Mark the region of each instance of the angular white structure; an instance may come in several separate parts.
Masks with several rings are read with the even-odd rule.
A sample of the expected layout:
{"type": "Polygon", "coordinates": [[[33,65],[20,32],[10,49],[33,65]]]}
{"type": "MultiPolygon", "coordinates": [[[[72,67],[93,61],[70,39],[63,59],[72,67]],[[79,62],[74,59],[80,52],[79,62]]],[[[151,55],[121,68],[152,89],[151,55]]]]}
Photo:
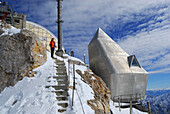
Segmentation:
{"type": "Polygon", "coordinates": [[[135,55],[130,56],[117,44],[103,31],[99,28],[90,43],[88,47],[89,55],[89,61],[90,67],[94,73],[95,73],[103,79],[111,91],[111,96],[112,100],[116,101],[125,102],[136,101],[141,100],[144,98],[147,84],[148,77],[148,73],[141,67],[136,58],[135,55]]]}

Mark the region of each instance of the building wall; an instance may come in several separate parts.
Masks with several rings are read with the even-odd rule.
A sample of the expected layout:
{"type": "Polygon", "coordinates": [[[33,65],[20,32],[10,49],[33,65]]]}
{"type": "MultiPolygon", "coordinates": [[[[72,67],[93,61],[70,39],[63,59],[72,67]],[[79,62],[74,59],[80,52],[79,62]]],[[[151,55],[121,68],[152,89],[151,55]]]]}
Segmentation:
{"type": "Polygon", "coordinates": [[[111,74],[112,79],[110,80],[112,80],[111,91],[112,96],[111,97],[114,101],[118,101],[118,98],[120,98],[122,102],[129,102],[131,98],[132,101],[136,101],[143,100],[145,96],[145,92],[147,84],[148,74],[137,73],[133,74],[135,73],[126,73],[124,74],[111,74]]]}
{"type": "Polygon", "coordinates": [[[37,35],[38,35],[40,39],[46,47],[48,51],[50,51],[50,47],[49,44],[51,40],[51,38],[54,38],[56,42],[56,46],[57,46],[55,49],[56,51],[58,49],[58,42],[57,44],[58,41],[55,35],[48,30],[42,26],[32,22],[28,21],[26,21],[26,29],[27,29],[33,32],[37,35]]]}
{"type": "MultiPolygon", "coordinates": [[[[19,29],[22,29],[26,27],[26,15],[24,14],[15,13],[13,14],[14,22],[14,26],[19,29]]],[[[12,20],[11,19],[11,21],[12,21],[12,20]]],[[[12,23],[11,22],[11,24],[12,24],[12,23]]]]}

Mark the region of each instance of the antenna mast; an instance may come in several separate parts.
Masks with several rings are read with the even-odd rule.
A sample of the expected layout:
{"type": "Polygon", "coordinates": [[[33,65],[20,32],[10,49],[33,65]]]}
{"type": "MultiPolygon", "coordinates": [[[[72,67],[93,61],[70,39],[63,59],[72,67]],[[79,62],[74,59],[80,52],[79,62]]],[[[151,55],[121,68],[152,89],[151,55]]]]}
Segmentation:
{"type": "Polygon", "coordinates": [[[61,18],[61,9],[62,5],[61,7],[61,1],[64,1],[62,0],[56,0],[58,3],[58,8],[57,6],[58,10],[58,20],[56,21],[58,24],[58,51],[57,49],[56,54],[59,56],[63,56],[63,51],[62,46],[63,48],[62,43],[62,24],[63,22],[61,18]]]}

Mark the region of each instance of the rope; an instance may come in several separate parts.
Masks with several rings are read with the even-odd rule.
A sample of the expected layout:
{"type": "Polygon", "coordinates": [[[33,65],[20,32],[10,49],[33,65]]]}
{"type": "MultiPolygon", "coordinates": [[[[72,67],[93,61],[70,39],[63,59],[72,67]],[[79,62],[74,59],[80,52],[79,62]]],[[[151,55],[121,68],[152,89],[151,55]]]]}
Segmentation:
{"type": "Polygon", "coordinates": [[[84,114],[85,114],[85,113],[82,102],[80,97],[77,91],[76,92],[78,97],[82,108],[84,114]]]}
{"type": "MultiPolygon", "coordinates": [[[[83,112],[85,114],[84,108],[83,108],[83,104],[79,95],[79,96],[78,91],[76,91],[76,89],[75,90],[79,99],[83,112]]],[[[75,69],[74,69],[75,67],[73,68],[74,71],[73,71],[74,72],[73,75],[76,75],[74,74],[75,73],[75,69]]],[[[73,92],[75,87],[73,87],[73,92]]],[[[73,80],[74,80],[74,76],[73,76],[73,80]]],[[[70,67],[69,67],[70,70],[70,67]]],[[[71,70],[72,71],[72,70],[71,70]]],[[[74,85],[73,85],[74,86],[74,85]]]]}

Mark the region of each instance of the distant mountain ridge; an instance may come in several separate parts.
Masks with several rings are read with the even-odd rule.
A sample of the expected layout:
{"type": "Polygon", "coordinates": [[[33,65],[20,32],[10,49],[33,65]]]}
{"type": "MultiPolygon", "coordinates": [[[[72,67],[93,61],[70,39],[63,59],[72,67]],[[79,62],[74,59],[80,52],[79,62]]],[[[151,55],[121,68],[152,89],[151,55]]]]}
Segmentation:
{"type": "Polygon", "coordinates": [[[161,89],[151,90],[147,90],[146,93],[145,97],[146,97],[144,101],[143,100],[142,104],[147,107],[147,101],[149,101],[151,106],[151,111],[154,112],[162,114],[165,113],[165,114],[168,113],[166,114],[170,113],[170,88],[165,88],[167,89],[161,89]]]}
{"type": "Polygon", "coordinates": [[[152,91],[165,90],[170,90],[170,86],[169,88],[165,88],[161,89],[163,88],[151,89],[146,90],[148,91],[152,91]]]}
{"type": "Polygon", "coordinates": [[[170,88],[166,88],[164,89],[157,89],[151,90],[147,90],[145,94],[148,95],[157,96],[170,92],[170,88]]]}

